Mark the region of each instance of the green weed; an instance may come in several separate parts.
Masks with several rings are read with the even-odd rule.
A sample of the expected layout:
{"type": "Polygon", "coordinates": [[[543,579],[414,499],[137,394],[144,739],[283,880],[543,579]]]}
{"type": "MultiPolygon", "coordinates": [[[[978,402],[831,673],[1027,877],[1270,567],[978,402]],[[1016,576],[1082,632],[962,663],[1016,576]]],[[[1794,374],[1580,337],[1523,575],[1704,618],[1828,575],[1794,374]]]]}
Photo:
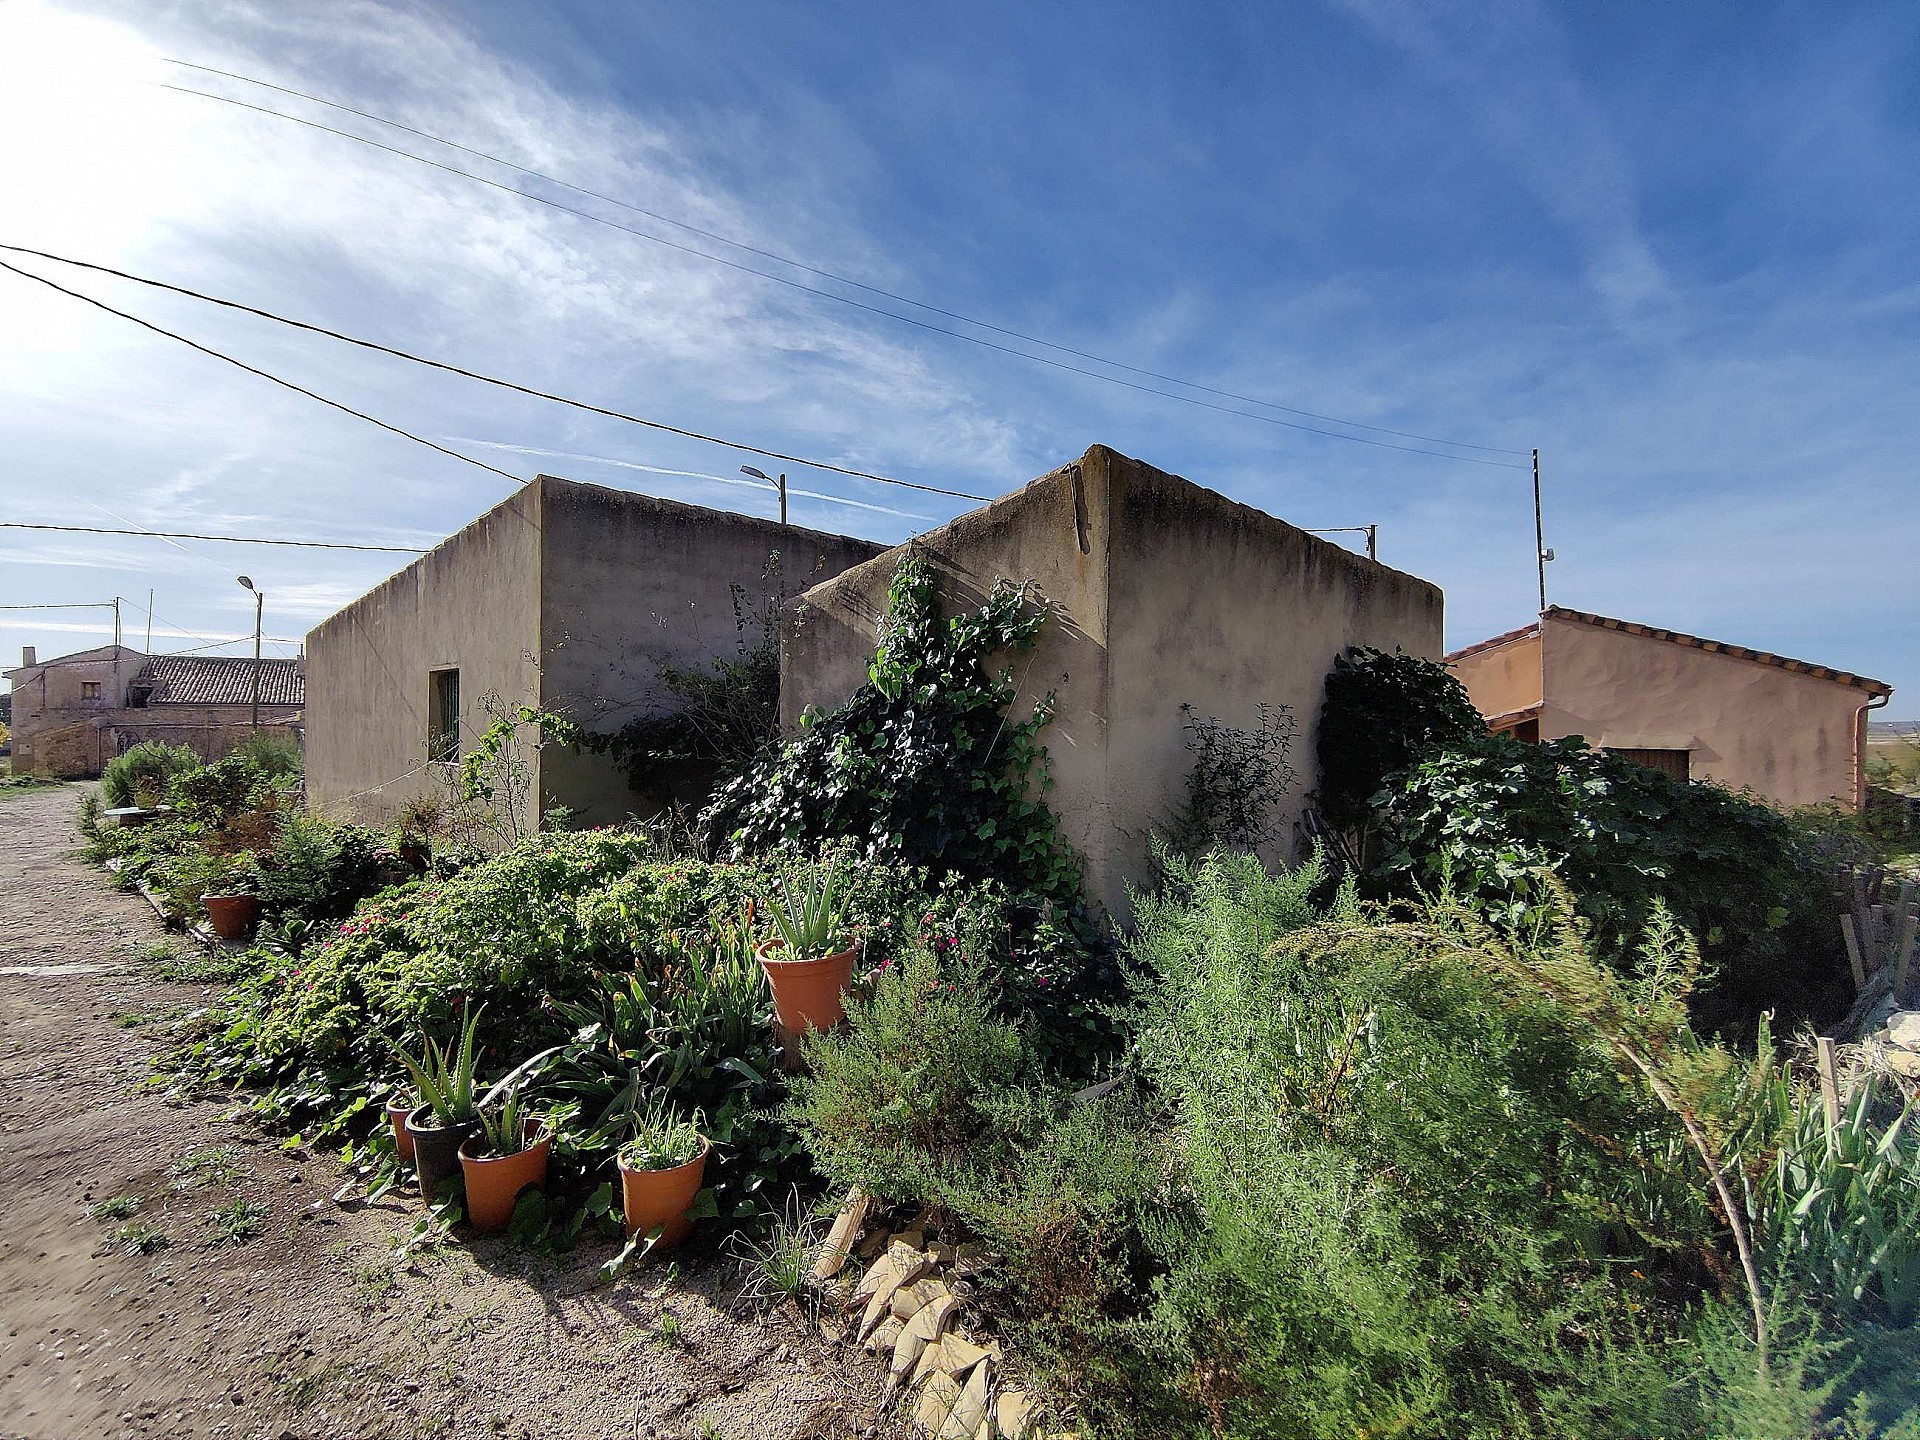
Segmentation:
{"type": "Polygon", "coordinates": [[[268,1211],[266,1206],[243,1199],[237,1199],[211,1212],[209,1218],[218,1240],[237,1245],[242,1244],[258,1235],[268,1211]]]}
{"type": "Polygon", "coordinates": [[[89,1218],[96,1220],[123,1220],[133,1215],[139,1210],[141,1203],[140,1198],[130,1195],[119,1195],[91,1206],[87,1212],[89,1218]]]}

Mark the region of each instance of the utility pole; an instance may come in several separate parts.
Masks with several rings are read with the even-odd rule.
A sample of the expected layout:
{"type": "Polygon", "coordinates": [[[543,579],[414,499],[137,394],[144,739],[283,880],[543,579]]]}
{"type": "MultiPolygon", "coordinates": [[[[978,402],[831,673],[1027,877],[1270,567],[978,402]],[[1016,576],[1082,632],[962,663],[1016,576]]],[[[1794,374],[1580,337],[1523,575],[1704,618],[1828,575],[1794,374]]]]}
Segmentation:
{"type": "Polygon", "coordinates": [[[259,591],[248,576],[240,575],[237,582],[256,596],[256,619],[254,653],[252,671],[252,730],[257,733],[260,727],[262,622],[263,618],[264,592],[259,591]]]}
{"type": "Polygon", "coordinates": [[[113,644],[116,650],[122,646],[122,625],[121,602],[120,597],[116,596],[113,601],[114,619],[114,625],[113,644]]]}
{"type": "Polygon", "coordinates": [[[152,624],[153,620],[152,603],[154,592],[150,587],[149,602],[147,609],[146,638],[145,647],[146,653],[151,654],[152,624]]]}
{"type": "Polygon", "coordinates": [[[1532,450],[1532,466],[1533,492],[1536,526],[1536,556],[1539,591],[1539,609],[1543,614],[1547,607],[1547,594],[1545,576],[1545,564],[1553,558],[1553,553],[1545,547],[1543,525],[1541,497],[1540,453],[1537,447],[1532,450]]]}

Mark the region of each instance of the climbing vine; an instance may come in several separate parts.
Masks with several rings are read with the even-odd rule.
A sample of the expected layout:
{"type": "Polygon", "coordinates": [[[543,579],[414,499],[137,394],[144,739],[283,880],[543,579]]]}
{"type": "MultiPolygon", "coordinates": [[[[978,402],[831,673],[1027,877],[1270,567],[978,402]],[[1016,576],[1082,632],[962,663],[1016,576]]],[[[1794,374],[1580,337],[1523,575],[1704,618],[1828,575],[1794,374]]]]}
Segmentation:
{"type": "Polygon", "coordinates": [[[1012,669],[995,661],[1033,649],[1047,617],[1030,586],[1002,582],[978,608],[944,618],[938,613],[936,573],[922,554],[910,551],[892,578],[887,612],[866,681],[841,708],[807,716],[799,736],[719,790],[705,817],[719,847],[739,857],[773,848],[849,838],[871,860],[925,865],[934,875],[999,880],[1020,894],[1079,909],[1080,861],[1060,835],[1058,818],[1041,797],[1052,781],[1041,733],[1054,715],[1055,696],[1048,694],[1021,720],[1008,713],[1017,689],[1012,669]]]}

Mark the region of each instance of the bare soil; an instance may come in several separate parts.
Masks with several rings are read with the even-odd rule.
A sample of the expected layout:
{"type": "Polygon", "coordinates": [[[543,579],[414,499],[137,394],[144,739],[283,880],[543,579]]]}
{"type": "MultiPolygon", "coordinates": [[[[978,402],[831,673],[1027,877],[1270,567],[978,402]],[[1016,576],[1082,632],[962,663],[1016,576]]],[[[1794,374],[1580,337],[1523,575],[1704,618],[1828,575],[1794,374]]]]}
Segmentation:
{"type": "Polygon", "coordinates": [[[553,1261],[478,1236],[396,1260],[398,1246],[422,1211],[416,1198],[395,1196],[358,1208],[329,1200],[344,1177],[332,1160],[239,1123],[230,1104],[176,1100],[151,1082],[151,1061],[185,1017],[214,1000],[214,989],[160,979],[149,950],[166,936],[152,911],[78,858],[73,824],[79,787],[10,794],[0,804],[0,1436],[56,1440],[103,1436],[318,1440],[322,1437],[718,1437],[722,1440],[823,1440],[902,1433],[879,1407],[879,1367],[866,1356],[827,1344],[794,1307],[764,1312],[742,1296],[738,1266],[693,1245],[677,1267],[655,1267],[609,1286],[596,1273],[615,1245],[595,1242],[553,1261]]]}

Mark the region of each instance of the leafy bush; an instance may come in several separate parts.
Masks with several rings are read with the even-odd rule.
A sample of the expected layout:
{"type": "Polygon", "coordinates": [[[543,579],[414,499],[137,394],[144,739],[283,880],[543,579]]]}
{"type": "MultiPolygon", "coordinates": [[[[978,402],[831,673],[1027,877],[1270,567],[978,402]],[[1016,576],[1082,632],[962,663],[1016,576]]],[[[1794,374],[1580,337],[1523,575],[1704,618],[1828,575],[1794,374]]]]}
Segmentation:
{"type": "Polygon", "coordinates": [[[101,792],[109,808],[124,808],[136,804],[138,795],[165,798],[175,777],[200,768],[202,763],[198,755],[188,747],[169,745],[159,741],[141,741],[107,762],[102,771],[101,792]]]}
{"type": "Polygon", "coordinates": [[[291,736],[271,731],[254,731],[242,740],[231,753],[230,757],[237,757],[268,781],[283,781],[297,779],[303,773],[303,758],[299,742],[291,736]]]}
{"type": "Polygon", "coordinates": [[[989,669],[996,657],[1031,650],[1046,618],[1024,588],[1001,584],[978,610],[940,618],[935,570],[919,553],[910,553],[894,575],[880,641],[865,684],[836,711],[809,716],[799,737],[719,791],[707,820],[733,858],[838,839],[851,840],[862,862],[925,865],[933,875],[997,880],[1065,908],[1079,904],[1079,865],[1040,794],[1049,785],[1046,751],[1037,738],[1052,716],[1052,698],[1042,699],[1023,722],[1007,716],[1016,689],[1012,668],[989,669]]]}
{"type": "Polygon", "coordinates": [[[1275,837],[1274,813],[1298,778],[1287,758],[1298,728],[1288,707],[1259,706],[1255,728],[1250,731],[1227,725],[1216,717],[1200,718],[1190,705],[1183,704],[1185,749],[1196,757],[1187,778],[1185,802],[1169,827],[1169,839],[1175,848],[1191,855],[1216,846],[1256,847],[1275,837]]]}
{"type": "Polygon", "coordinates": [[[258,791],[269,784],[269,777],[247,757],[237,752],[213,763],[177,774],[170,784],[169,797],[182,818],[194,824],[217,827],[249,806],[258,791]]]}
{"type": "Polygon", "coordinates": [[[1519,930],[1539,923],[1551,910],[1554,877],[1571,889],[1598,951],[1625,968],[1657,905],[1664,905],[1698,940],[1718,978],[1699,1013],[1716,1020],[1748,1022],[1766,1007],[1790,1016],[1816,1012],[1844,972],[1828,936],[1827,878],[1807,862],[1787,818],[1763,804],[1708,785],[1686,783],[1589,747],[1579,736],[1534,745],[1506,737],[1485,737],[1431,755],[1395,781],[1380,818],[1381,856],[1372,877],[1388,894],[1445,893],[1472,903],[1497,924],[1519,930]]]}
{"type": "Polygon", "coordinates": [[[303,812],[290,812],[278,822],[269,848],[257,858],[263,906],[278,916],[310,920],[335,921],[350,913],[361,899],[383,887],[383,871],[395,858],[382,852],[382,840],[375,832],[356,826],[337,825],[303,812]]]}
{"type": "Polygon", "coordinates": [[[1356,646],[1337,658],[1327,679],[1317,744],[1321,775],[1318,795],[1321,811],[1337,829],[1363,830],[1372,818],[1372,802],[1388,776],[1402,770],[1432,750],[1485,736],[1485,724],[1460,681],[1443,665],[1397,651],[1393,654],[1356,646]]]}

